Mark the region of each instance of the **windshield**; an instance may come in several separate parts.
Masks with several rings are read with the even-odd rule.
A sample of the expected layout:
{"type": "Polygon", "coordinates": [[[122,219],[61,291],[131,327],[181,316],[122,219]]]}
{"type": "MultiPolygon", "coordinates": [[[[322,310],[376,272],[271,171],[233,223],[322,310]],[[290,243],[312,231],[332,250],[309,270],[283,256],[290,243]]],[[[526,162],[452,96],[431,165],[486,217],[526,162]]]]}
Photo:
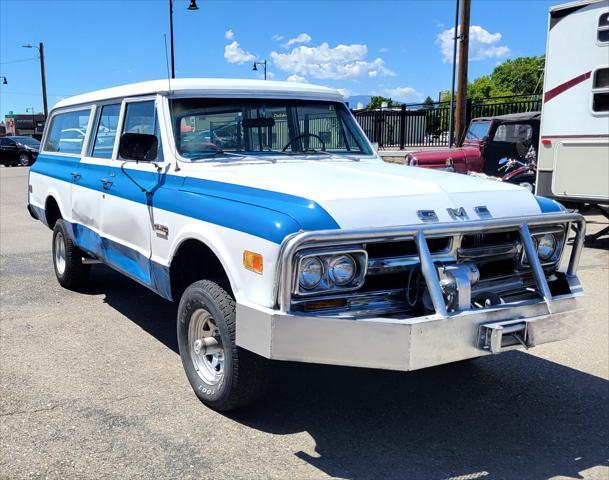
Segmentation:
{"type": "Polygon", "coordinates": [[[472,122],[470,125],[466,135],[466,140],[470,140],[474,141],[483,140],[488,133],[489,128],[491,121],[478,121],[476,122],[472,122]]]}
{"type": "Polygon", "coordinates": [[[34,146],[39,146],[40,142],[34,138],[30,137],[20,136],[16,136],[18,137],[12,137],[14,141],[27,145],[34,146]]]}
{"type": "Polygon", "coordinates": [[[373,154],[356,126],[353,118],[343,103],[333,102],[259,99],[217,99],[189,98],[171,100],[172,120],[177,148],[181,155],[190,159],[202,159],[225,154],[258,155],[271,154],[318,153],[322,151],[339,154],[373,154]]]}

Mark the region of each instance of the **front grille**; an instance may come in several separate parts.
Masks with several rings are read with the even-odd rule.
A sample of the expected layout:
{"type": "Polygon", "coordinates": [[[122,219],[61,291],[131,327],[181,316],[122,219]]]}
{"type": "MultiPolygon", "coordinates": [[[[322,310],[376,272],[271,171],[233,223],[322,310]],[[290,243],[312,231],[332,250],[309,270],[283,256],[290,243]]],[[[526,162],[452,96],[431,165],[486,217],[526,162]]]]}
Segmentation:
{"type": "MultiPolygon", "coordinates": [[[[415,241],[409,240],[370,242],[362,245],[368,255],[368,269],[363,286],[357,292],[341,296],[346,299],[342,308],[332,308],[332,303],[328,301],[328,309],[339,315],[365,311],[375,315],[393,314],[399,312],[411,315],[420,315],[431,312],[431,306],[423,301],[425,284],[420,273],[420,261],[415,241]]],[[[427,238],[428,247],[437,267],[467,262],[475,264],[481,274],[478,283],[472,286],[472,298],[482,293],[491,292],[506,298],[519,298],[524,295],[531,295],[534,279],[527,265],[522,264],[522,247],[517,229],[481,233],[427,238]]],[[[336,294],[300,300],[293,304],[294,310],[307,312],[311,310],[307,307],[322,298],[337,298],[336,294]]]]}

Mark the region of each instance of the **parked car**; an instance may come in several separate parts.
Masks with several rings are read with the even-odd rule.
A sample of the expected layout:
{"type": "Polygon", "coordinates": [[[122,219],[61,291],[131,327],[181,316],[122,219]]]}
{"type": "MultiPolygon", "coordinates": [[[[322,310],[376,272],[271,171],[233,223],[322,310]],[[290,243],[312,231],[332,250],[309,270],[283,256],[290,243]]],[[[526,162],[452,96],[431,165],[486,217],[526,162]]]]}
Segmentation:
{"type": "Polygon", "coordinates": [[[40,142],[34,138],[25,136],[8,136],[4,137],[0,137],[0,164],[7,166],[28,166],[35,162],[39,152],[40,142]]]}
{"type": "Polygon", "coordinates": [[[29,173],[28,208],[31,214],[52,229],[52,254],[56,277],[64,288],[77,289],[87,282],[91,263],[102,262],[179,305],[176,324],[180,356],[189,382],[199,398],[214,409],[228,410],[247,405],[263,393],[270,359],[408,371],[561,340],[580,322],[573,314],[581,289],[576,273],[585,227],[583,217],[515,185],[384,163],[375,152],[337,90],[287,82],[212,79],[178,79],[147,82],[103,90],[60,101],[52,110],[45,129],[41,154],[29,173]],[[116,113],[118,141],[109,157],[96,155],[99,118],[109,116],[108,109],[116,113]],[[86,138],[76,154],[58,149],[62,126],[86,123],[86,138]],[[224,133],[220,144],[205,132],[197,144],[192,131],[183,132],[179,125],[191,125],[191,130],[204,132],[232,121],[237,125],[224,133]],[[576,236],[567,262],[559,262],[571,231],[576,236]],[[136,134],[129,130],[132,123],[142,127],[136,134]]]}
{"type": "Polygon", "coordinates": [[[411,152],[406,156],[406,165],[438,169],[446,169],[460,173],[475,172],[481,172],[493,176],[502,176],[500,160],[505,159],[524,160],[531,148],[537,151],[539,142],[540,112],[529,112],[491,117],[476,118],[471,121],[461,146],[452,148],[441,148],[411,152]]]}

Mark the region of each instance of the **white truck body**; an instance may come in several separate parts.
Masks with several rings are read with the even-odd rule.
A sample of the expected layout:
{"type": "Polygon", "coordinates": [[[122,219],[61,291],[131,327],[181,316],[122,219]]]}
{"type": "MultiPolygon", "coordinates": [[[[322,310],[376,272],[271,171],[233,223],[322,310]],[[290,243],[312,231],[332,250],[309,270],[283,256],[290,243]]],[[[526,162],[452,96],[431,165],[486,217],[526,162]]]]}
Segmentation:
{"type": "MultiPolygon", "coordinates": [[[[192,281],[213,278],[235,299],[236,338],[223,340],[265,358],[403,370],[411,370],[566,338],[573,322],[569,319],[581,290],[576,273],[585,227],[582,217],[517,186],[448,173],[386,164],[377,156],[336,90],[279,82],[185,79],[128,85],[63,100],[51,111],[38,159],[30,171],[28,201],[29,212],[57,232],[61,225],[86,262],[100,261],[175,302],[192,281]],[[129,139],[154,140],[155,159],[131,161],[125,147],[129,139]],[[80,146],[62,141],[61,131],[81,127],[86,134],[80,146]],[[225,115],[230,110],[237,120],[201,127],[208,116],[225,115]],[[561,263],[562,251],[572,227],[577,234],[570,257],[561,263]],[[317,285],[303,283],[307,274],[320,275],[317,285]],[[310,260],[321,268],[305,272],[304,259],[310,260]]],[[[61,249],[54,248],[55,268],[61,283],[61,249]]],[[[208,383],[197,384],[189,377],[198,394],[209,395],[208,383]]],[[[198,339],[193,351],[200,352],[205,339],[198,339]]]]}

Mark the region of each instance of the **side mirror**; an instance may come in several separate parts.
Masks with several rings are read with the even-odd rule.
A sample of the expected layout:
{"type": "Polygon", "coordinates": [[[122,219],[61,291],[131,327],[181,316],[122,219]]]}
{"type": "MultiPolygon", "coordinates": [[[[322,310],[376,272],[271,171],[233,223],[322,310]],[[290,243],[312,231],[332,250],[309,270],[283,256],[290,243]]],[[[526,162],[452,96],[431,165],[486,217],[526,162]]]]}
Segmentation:
{"type": "Polygon", "coordinates": [[[119,146],[119,154],[122,159],[140,161],[153,161],[157,158],[158,140],[155,135],[135,133],[125,133],[121,135],[119,146]]]}

